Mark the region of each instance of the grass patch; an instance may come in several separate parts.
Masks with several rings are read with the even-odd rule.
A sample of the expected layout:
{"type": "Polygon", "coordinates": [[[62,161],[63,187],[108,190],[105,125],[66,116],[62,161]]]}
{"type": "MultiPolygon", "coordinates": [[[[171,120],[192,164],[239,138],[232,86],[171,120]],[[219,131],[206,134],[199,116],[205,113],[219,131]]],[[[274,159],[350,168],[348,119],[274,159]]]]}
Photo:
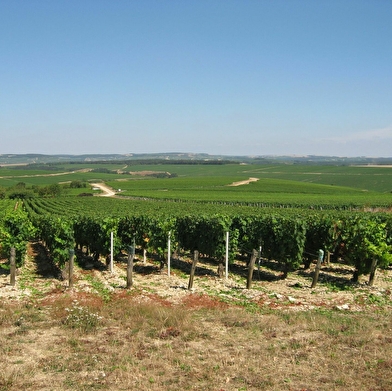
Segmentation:
{"type": "Polygon", "coordinates": [[[348,284],[345,280],[344,282],[340,281],[329,281],[324,284],[327,289],[327,291],[331,292],[348,291],[352,292],[354,291],[354,287],[352,284],[348,284]]]}
{"type": "Polygon", "coordinates": [[[207,295],[189,294],[186,301],[170,304],[155,296],[136,291],[117,293],[107,303],[82,294],[69,296],[61,295],[38,306],[34,305],[2,303],[0,307],[0,331],[4,370],[0,377],[0,389],[11,391],[23,389],[38,390],[42,388],[64,390],[110,389],[114,391],[128,389],[168,390],[189,389],[214,391],[219,390],[300,390],[304,389],[339,390],[391,389],[392,383],[390,376],[392,349],[392,333],[389,313],[365,311],[356,313],[328,310],[251,312],[246,306],[224,304],[207,295]],[[23,333],[14,332],[24,325],[28,326],[23,333]],[[64,325],[58,322],[59,318],[64,320],[64,325]]]}
{"type": "Polygon", "coordinates": [[[92,275],[88,274],[87,273],[84,277],[91,285],[91,286],[105,302],[109,302],[111,297],[111,293],[109,289],[106,287],[104,283],[92,275]]]}

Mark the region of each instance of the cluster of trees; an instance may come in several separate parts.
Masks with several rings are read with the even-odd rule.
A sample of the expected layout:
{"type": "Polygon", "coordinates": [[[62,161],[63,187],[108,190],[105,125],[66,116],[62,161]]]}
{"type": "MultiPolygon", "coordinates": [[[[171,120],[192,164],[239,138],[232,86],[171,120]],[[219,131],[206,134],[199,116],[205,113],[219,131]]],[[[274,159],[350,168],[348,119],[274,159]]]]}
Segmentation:
{"type": "Polygon", "coordinates": [[[8,190],[8,198],[13,199],[22,199],[32,198],[36,196],[43,197],[56,197],[61,195],[62,191],[62,187],[58,184],[53,184],[45,186],[33,186],[29,189],[24,182],[20,182],[8,190]]]}
{"type": "Polygon", "coordinates": [[[85,188],[89,187],[87,182],[78,180],[77,180],[61,185],[56,183],[44,186],[38,186],[34,185],[30,187],[27,186],[25,182],[19,182],[13,186],[9,188],[0,187],[0,199],[10,198],[15,200],[20,199],[22,200],[37,197],[57,197],[63,194],[64,189],[70,188],[71,189],[78,189],[85,188]]]}

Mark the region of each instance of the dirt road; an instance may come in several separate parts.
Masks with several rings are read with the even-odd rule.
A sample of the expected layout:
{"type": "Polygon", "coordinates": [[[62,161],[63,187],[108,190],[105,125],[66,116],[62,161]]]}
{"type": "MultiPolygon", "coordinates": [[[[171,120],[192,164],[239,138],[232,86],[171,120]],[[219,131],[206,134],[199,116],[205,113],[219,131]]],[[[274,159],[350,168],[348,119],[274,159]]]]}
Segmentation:
{"type": "Polygon", "coordinates": [[[110,197],[111,197],[115,196],[116,192],[111,188],[103,183],[93,183],[91,184],[93,188],[99,188],[103,193],[104,194],[99,194],[99,196],[110,197]]]}
{"type": "Polygon", "coordinates": [[[252,182],[258,181],[260,179],[258,178],[250,178],[247,180],[236,182],[235,182],[229,185],[230,186],[239,186],[248,184],[252,182]]]}

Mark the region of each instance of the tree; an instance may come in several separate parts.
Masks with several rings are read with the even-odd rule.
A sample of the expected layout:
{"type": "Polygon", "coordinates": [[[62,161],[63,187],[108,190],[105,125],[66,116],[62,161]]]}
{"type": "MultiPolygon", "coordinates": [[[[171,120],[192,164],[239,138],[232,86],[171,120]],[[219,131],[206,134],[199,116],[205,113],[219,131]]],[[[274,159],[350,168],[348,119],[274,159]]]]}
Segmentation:
{"type": "Polygon", "coordinates": [[[62,189],[60,185],[58,184],[52,184],[52,185],[41,187],[38,190],[38,195],[41,197],[55,197],[60,195],[62,191],[62,189]]]}
{"type": "Polygon", "coordinates": [[[29,199],[34,198],[34,196],[33,192],[28,190],[22,189],[17,189],[8,194],[8,197],[11,199],[21,199],[21,200],[25,199],[29,199]]]}
{"type": "Polygon", "coordinates": [[[81,188],[85,188],[87,187],[86,182],[85,182],[78,180],[74,180],[73,182],[72,180],[69,186],[71,188],[77,188],[77,189],[81,188]]]}

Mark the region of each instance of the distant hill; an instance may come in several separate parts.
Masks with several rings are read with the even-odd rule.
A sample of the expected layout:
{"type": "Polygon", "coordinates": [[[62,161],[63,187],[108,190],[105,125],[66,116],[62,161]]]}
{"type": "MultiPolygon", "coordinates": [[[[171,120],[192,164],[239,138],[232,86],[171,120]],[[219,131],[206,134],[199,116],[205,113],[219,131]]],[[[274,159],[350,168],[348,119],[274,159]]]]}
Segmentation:
{"type": "Polygon", "coordinates": [[[169,153],[154,153],[136,154],[132,153],[124,154],[84,154],[80,155],[64,154],[47,155],[45,154],[0,154],[0,165],[39,164],[48,163],[71,162],[100,162],[139,161],[146,164],[160,162],[180,163],[221,161],[223,163],[233,162],[254,163],[280,163],[284,162],[290,164],[325,164],[342,165],[365,164],[373,164],[388,165],[392,164],[392,157],[388,158],[368,157],[348,157],[326,156],[317,156],[313,155],[299,156],[294,155],[286,156],[274,156],[270,155],[254,156],[244,156],[212,155],[201,153],[186,153],[173,152],[169,153]]]}

